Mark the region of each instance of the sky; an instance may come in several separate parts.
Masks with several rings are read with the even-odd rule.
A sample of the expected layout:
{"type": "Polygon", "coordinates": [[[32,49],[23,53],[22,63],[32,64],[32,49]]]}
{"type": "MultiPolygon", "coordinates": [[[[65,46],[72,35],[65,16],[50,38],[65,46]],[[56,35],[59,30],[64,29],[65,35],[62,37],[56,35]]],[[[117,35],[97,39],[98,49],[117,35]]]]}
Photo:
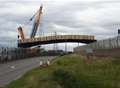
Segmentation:
{"type": "MultiPolygon", "coordinates": [[[[0,0],[0,44],[7,45],[15,46],[17,41],[17,36],[18,34],[16,30],[18,26],[22,26],[24,31],[27,38],[29,37],[32,30],[32,28],[33,22],[29,22],[29,20],[39,8],[42,3],[43,7],[43,14],[41,20],[39,29],[37,35],[43,34],[48,34],[56,32],[59,34],[66,34],[64,33],[73,34],[80,34],[91,35],[95,35],[96,39],[99,40],[115,36],[117,36],[117,31],[119,27],[120,29],[120,0],[0,0]]],[[[72,43],[67,45],[70,48],[77,46],[79,44],[74,44],[72,43]]],[[[62,49],[64,46],[64,44],[59,44],[60,48],[62,49]]],[[[45,46],[48,47],[50,46],[45,46]]]]}

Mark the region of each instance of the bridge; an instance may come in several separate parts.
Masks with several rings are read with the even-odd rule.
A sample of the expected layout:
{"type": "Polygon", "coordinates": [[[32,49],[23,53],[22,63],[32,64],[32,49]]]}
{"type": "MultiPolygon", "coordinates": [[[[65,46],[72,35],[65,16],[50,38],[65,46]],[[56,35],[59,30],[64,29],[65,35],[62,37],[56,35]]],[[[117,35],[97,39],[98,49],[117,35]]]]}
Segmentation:
{"type": "Polygon", "coordinates": [[[55,43],[70,42],[77,42],[84,43],[88,44],[96,41],[94,37],[95,36],[89,35],[58,35],[54,34],[56,35],[46,36],[42,36],[37,38],[35,37],[38,29],[39,24],[40,26],[40,21],[42,14],[42,10],[43,6],[41,5],[38,11],[33,16],[30,20],[31,22],[34,18],[34,22],[32,30],[30,37],[30,38],[27,39],[27,37],[26,39],[23,31],[23,28],[19,26],[17,29],[18,31],[18,47],[27,48],[34,46],[40,45],[51,44],[55,43]]]}
{"type": "Polygon", "coordinates": [[[40,45],[51,44],[56,43],[71,42],[75,42],[88,44],[96,41],[94,37],[95,36],[89,35],[53,35],[51,36],[44,36],[30,39],[18,40],[18,47],[27,48],[34,46],[40,45]]]}

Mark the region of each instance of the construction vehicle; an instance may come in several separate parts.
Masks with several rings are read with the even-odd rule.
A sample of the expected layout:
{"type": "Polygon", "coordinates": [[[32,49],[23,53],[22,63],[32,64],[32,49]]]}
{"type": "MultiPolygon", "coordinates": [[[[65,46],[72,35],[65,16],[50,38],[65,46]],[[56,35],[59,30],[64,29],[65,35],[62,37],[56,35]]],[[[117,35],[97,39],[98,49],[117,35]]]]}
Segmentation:
{"type": "MultiPolygon", "coordinates": [[[[30,37],[30,39],[36,38],[35,37],[35,36],[37,32],[38,27],[40,23],[40,20],[42,13],[43,6],[41,5],[38,11],[34,14],[30,20],[31,21],[32,21],[34,17],[34,22],[32,30],[30,37]]],[[[18,38],[20,40],[24,40],[25,38],[25,37],[22,27],[18,27],[17,29],[18,31],[18,35],[19,33],[18,38]]]]}

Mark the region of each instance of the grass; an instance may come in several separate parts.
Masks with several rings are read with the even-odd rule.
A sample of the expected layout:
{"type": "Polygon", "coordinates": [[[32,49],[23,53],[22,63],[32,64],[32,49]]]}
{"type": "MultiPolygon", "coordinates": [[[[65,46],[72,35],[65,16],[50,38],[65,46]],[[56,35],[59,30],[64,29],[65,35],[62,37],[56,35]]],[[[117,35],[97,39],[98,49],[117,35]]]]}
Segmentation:
{"type": "Polygon", "coordinates": [[[58,57],[53,61],[49,67],[43,68],[38,67],[26,73],[25,75],[18,79],[5,86],[4,88],[120,88],[120,60],[118,59],[112,58],[110,59],[106,58],[102,59],[98,58],[93,59],[90,63],[87,63],[85,59],[82,58],[85,58],[78,55],[73,54],[73,55],[58,57]]]}

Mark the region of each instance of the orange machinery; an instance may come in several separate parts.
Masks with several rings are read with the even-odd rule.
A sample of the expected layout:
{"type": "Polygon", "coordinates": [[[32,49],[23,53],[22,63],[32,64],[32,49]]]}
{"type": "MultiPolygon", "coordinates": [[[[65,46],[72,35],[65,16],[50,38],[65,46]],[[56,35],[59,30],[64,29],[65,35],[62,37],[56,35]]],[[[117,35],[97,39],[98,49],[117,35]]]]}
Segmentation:
{"type": "Polygon", "coordinates": [[[19,36],[18,34],[18,39],[23,40],[25,39],[24,33],[22,27],[18,27],[17,32],[18,30],[19,36]]]}

